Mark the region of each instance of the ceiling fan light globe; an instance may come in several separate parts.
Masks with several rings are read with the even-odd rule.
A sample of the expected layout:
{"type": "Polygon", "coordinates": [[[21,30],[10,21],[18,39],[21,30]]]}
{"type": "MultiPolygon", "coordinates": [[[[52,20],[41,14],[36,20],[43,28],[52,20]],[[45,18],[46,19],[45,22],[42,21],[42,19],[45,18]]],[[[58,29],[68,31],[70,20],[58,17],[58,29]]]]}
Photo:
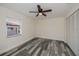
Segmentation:
{"type": "Polygon", "coordinates": [[[39,13],[39,15],[42,15],[42,13],[39,13]]]}

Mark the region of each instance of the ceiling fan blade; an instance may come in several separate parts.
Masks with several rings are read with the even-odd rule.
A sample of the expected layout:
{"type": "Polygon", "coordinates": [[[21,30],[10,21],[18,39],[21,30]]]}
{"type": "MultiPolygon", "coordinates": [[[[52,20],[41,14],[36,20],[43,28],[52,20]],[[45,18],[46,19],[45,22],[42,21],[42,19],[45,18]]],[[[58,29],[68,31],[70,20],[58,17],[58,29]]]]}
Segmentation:
{"type": "Polygon", "coordinates": [[[29,13],[39,13],[36,11],[29,11],[29,13]]]}
{"type": "Polygon", "coordinates": [[[38,13],[36,16],[38,16],[40,14],[38,13]]]}
{"type": "Polygon", "coordinates": [[[42,13],[42,15],[47,16],[46,14],[42,13]]]}
{"type": "Polygon", "coordinates": [[[44,12],[51,12],[53,10],[51,9],[47,10],[42,11],[44,12]]]}
{"type": "Polygon", "coordinates": [[[38,11],[41,12],[42,10],[40,5],[37,5],[38,11]]]}

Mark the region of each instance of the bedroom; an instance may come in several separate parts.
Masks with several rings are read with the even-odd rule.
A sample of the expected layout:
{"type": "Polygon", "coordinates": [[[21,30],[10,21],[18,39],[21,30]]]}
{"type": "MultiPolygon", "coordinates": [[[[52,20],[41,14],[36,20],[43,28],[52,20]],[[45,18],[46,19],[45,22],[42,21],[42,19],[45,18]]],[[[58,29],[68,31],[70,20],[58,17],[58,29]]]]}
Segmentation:
{"type": "MultiPolygon", "coordinates": [[[[56,56],[71,56],[75,55],[79,56],[79,51],[78,53],[79,49],[79,42],[78,38],[79,32],[78,34],[79,30],[77,29],[79,29],[78,25],[79,21],[78,22],[79,16],[79,3],[0,3],[0,29],[1,27],[0,32],[0,55],[5,55],[3,56],[11,55],[9,56],[13,55],[17,55],[19,52],[24,51],[26,50],[23,50],[29,46],[25,47],[25,45],[29,45],[27,44],[30,40],[30,44],[32,45],[32,40],[33,42],[37,41],[36,42],[33,46],[34,46],[36,47],[32,47],[32,48],[29,52],[28,56],[29,55],[39,55],[39,53],[35,52],[36,53],[34,54],[35,53],[31,50],[33,49],[34,49],[34,51],[37,51],[34,48],[35,48],[40,51],[41,50],[39,46],[41,45],[41,46],[44,50],[46,52],[42,52],[41,54],[46,56],[51,56],[49,55],[56,56]],[[37,5],[40,5],[41,9],[46,10],[50,9],[53,11],[49,12],[45,12],[45,13],[46,16],[42,15],[44,14],[40,15],[40,12],[38,16],[35,16],[39,13],[37,5]],[[61,43],[62,48],[62,52],[61,54],[61,49],[57,47],[56,48],[56,44],[57,44],[58,47],[58,45],[61,41],[62,45],[61,43]],[[46,48],[48,50],[45,50],[44,45],[45,42],[46,46],[48,43],[48,49],[46,48]],[[51,55],[50,52],[53,45],[54,49],[55,47],[54,52],[53,51],[51,55]],[[68,49],[64,47],[64,49],[63,48],[63,43],[64,41],[64,45],[68,46],[69,50],[67,50],[68,49]],[[31,13],[28,11],[36,11],[36,13],[31,13]],[[54,43],[51,43],[51,40],[54,41],[54,43]],[[68,52],[64,51],[64,50],[65,48],[67,51],[68,52]],[[56,43],[55,44],[55,41],[58,42],[56,43]],[[16,50],[21,49],[18,51],[16,50]],[[43,42],[43,43],[41,43],[39,42],[43,42]],[[37,46],[38,48],[38,49],[36,48],[37,46]],[[30,51],[31,51],[33,52],[31,53],[30,51]],[[71,52],[68,51],[70,50],[71,52]],[[13,30],[14,29],[16,30],[13,30]]],[[[25,52],[20,55],[25,55],[26,52],[25,52]]]]}

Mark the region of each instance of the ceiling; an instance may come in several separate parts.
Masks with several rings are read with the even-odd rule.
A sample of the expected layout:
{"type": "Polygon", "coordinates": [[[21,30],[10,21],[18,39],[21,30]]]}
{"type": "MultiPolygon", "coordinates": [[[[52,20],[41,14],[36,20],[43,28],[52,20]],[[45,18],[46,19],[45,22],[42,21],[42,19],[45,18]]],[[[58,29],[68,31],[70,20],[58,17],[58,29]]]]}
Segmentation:
{"type": "MultiPolygon", "coordinates": [[[[50,17],[51,18],[59,17],[63,17],[67,15],[70,11],[72,9],[72,5],[76,5],[74,4],[70,4],[72,3],[68,4],[70,3],[40,3],[38,4],[42,6],[41,7],[45,10],[48,9],[52,9],[54,11],[46,13],[48,18],[50,17]]],[[[38,3],[1,3],[0,5],[8,8],[14,10],[27,16],[29,16],[33,18],[37,18],[41,17],[46,18],[45,16],[41,16],[35,17],[36,14],[34,13],[29,13],[29,11],[37,11],[37,7],[38,3]]]]}

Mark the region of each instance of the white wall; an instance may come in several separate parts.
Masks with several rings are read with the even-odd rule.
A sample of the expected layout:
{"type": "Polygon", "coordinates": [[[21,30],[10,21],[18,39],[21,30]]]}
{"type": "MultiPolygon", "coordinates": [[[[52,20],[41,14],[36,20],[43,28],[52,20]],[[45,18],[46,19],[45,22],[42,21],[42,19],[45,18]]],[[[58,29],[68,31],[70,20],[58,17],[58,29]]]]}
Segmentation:
{"type": "Polygon", "coordinates": [[[39,37],[52,39],[57,40],[63,40],[64,42],[64,18],[60,17],[61,18],[56,18],[52,19],[54,18],[50,19],[42,19],[38,20],[37,26],[36,30],[37,28],[37,32],[36,36],[39,37]]]}
{"type": "Polygon", "coordinates": [[[29,40],[33,38],[34,38],[34,27],[35,23],[34,25],[34,20],[30,19],[30,18],[23,15],[14,11],[0,6],[0,53],[2,53],[11,49],[29,40]],[[7,31],[6,27],[6,23],[7,17],[12,17],[16,19],[11,21],[14,21],[20,23],[22,28],[22,34],[21,35],[10,38],[7,38],[7,34],[6,31],[7,31]]]}

